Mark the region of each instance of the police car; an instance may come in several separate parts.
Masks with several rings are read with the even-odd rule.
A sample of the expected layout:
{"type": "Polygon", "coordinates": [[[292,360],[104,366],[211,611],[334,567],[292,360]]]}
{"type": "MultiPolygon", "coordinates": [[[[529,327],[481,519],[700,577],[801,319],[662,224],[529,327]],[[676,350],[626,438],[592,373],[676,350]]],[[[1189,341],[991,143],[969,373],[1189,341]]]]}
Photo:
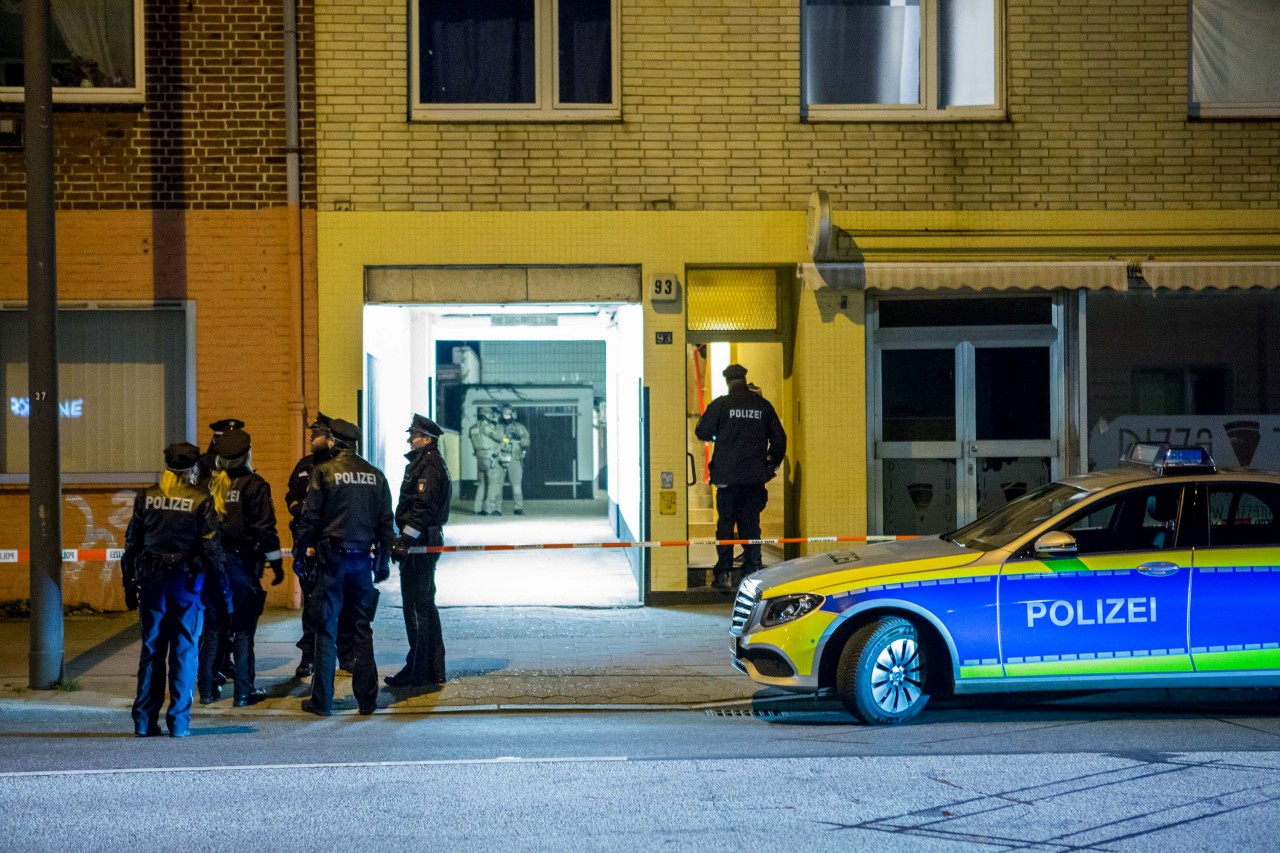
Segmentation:
{"type": "Polygon", "coordinates": [[[794,559],[748,576],[738,589],[730,630],[734,666],[761,684],[808,692],[832,687],[850,713],[871,724],[898,724],[918,714],[932,695],[1133,688],[1280,686],[1280,476],[1250,471],[1218,471],[1204,447],[1135,444],[1120,469],[1074,476],[1038,489],[952,533],[794,559]]]}

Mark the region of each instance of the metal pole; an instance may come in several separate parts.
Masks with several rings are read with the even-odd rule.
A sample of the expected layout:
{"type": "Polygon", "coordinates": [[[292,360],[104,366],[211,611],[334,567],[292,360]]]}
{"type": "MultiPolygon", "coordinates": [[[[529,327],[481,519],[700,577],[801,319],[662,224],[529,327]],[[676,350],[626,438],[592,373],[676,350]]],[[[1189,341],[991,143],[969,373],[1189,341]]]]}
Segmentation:
{"type": "Polygon", "coordinates": [[[31,689],[54,689],[62,678],[64,643],[61,536],[61,484],[58,409],[57,310],[54,163],[51,66],[49,52],[50,0],[24,0],[24,82],[28,300],[30,530],[30,593],[31,607],[29,681],[31,689]]]}

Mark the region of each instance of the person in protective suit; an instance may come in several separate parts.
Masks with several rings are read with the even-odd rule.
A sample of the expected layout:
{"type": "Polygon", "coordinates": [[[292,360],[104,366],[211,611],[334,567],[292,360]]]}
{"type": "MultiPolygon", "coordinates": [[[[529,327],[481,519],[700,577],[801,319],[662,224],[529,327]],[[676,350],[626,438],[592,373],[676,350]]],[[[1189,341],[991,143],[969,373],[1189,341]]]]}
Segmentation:
{"type": "MultiPolygon", "coordinates": [[[[256,664],[254,644],[257,625],[267,596],[260,582],[266,565],[273,571],[272,585],[279,585],[284,577],[282,556],[269,484],[251,468],[251,436],[241,428],[222,433],[214,443],[216,471],[210,481],[209,489],[220,520],[221,544],[225,553],[227,579],[231,590],[232,608],[227,626],[234,659],[234,707],[253,705],[265,697],[265,691],[255,688],[256,664]]],[[[204,680],[212,673],[202,668],[201,694],[208,685],[204,680]]]]}
{"type": "MultiPolygon", "coordinates": [[[[709,472],[716,489],[717,539],[760,539],[760,515],[769,500],[765,483],[774,477],[785,456],[787,437],[774,408],[763,396],[748,387],[745,367],[733,363],[722,371],[728,386],[728,393],[711,401],[694,430],[698,440],[716,442],[709,472]]],[[[718,545],[713,586],[722,589],[736,589],[744,576],[762,568],[761,545],[745,545],[743,570],[733,570],[733,545],[718,545]]]]}
{"type": "Polygon", "coordinates": [[[433,420],[414,413],[408,432],[410,451],[406,456],[408,463],[402,483],[395,518],[399,532],[392,549],[392,559],[399,563],[404,617],[409,646],[405,665],[399,672],[383,679],[391,687],[423,687],[443,684],[446,680],[445,650],[438,608],[435,603],[435,568],[440,556],[436,553],[410,554],[409,548],[443,545],[443,527],[448,520],[451,496],[451,477],[436,442],[443,431],[433,420]]]}
{"type": "Polygon", "coordinates": [[[164,698],[167,665],[169,703],[166,719],[170,736],[184,737],[190,734],[190,715],[197,668],[197,644],[202,630],[203,604],[201,595],[209,569],[219,569],[223,560],[216,516],[209,493],[197,486],[199,449],[190,443],[176,443],[165,449],[165,469],[159,483],[139,493],[134,501],[133,514],[126,531],[122,573],[127,608],[138,610],[142,643],[136,697],[131,710],[136,737],[161,735],[158,719],[164,698]]]}
{"type": "MultiPolygon", "coordinates": [[[[523,479],[523,461],[530,445],[530,435],[528,429],[516,419],[515,410],[510,406],[503,406],[501,413],[500,426],[503,432],[502,442],[499,453],[500,464],[510,482],[512,489],[514,515],[524,515],[522,483],[523,479]]],[[[499,503],[501,500],[502,486],[500,481],[498,492],[499,503]]]]}
{"type": "MultiPolygon", "coordinates": [[[[314,466],[330,457],[330,418],[319,412],[309,427],[311,451],[297,462],[289,478],[286,496],[286,506],[290,514],[289,526],[291,535],[296,543],[296,531],[314,466]]],[[[293,571],[299,579],[302,595],[302,636],[296,645],[301,650],[301,660],[295,671],[295,678],[309,678],[314,670],[314,654],[315,644],[314,627],[311,622],[312,609],[310,603],[315,584],[314,558],[295,548],[292,558],[293,571]]],[[[340,620],[337,637],[338,668],[348,671],[351,625],[340,620]]]]}
{"type": "Polygon", "coordinates": [[[500,449],[504,435],[497,422],[497,415],[491,407],[483,407],[478,410],[476,422],[469,428],[469,436],[476,462],[477,473],[474,509],[476,515],[491,516],[502,515],[500,510],[504,475],[500,460],[500,449]]]}
{"type": "Polygon", "coordinates": [[[295,548],[315,551],[317,576],[312,603],[316,640],[315,667],[310,698],[303,701],[301,710],[326,717],[332,713],[338,620],[348,610],[353,630],[351,654],[352,689],[362,715],[372,714],[376,708],[378,688],[371,627],[379,596],[374,584],[390,577],[390,551],[395,538],[390,490],[384,474],[353,451],[361,436],[358,426],[337,418],[330,422],[331,458],[315,466],[297,528],[295,548]]]}

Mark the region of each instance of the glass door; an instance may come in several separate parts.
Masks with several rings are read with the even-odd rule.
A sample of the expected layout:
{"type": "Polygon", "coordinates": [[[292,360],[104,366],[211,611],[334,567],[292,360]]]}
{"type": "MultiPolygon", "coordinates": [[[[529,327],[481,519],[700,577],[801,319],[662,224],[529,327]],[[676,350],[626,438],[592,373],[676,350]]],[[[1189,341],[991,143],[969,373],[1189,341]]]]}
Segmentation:
{"type": "Polygon", "coordinates": [[[870,401],[872,437],[871,527],[876,532],[895,535],[932,534],[954,529],[1052,480],[1061,469],[1061,336],[1055,323],[1001,325],[873,328],[870,401]]]}

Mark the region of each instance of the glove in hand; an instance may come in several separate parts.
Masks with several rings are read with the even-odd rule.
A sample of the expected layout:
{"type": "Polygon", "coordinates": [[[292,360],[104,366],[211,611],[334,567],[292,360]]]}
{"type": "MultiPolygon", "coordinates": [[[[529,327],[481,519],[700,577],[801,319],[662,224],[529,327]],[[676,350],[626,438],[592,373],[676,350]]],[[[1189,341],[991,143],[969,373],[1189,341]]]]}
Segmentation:
{"type": "Polygon", "coordinates": [[[389,562],[380,558],[374,566],[373,577],[375,583],[380,583],[390,578],[390,571],[389,562]]]}
{"type": "Polygon", "coordinates": [[[283,563],[282,558],[277,558],[268,562],[273,574],[272,586],[276,586],[282,583],[284,578],[283,563]]]}
{"type": "Polygon", "coordinates": [[[401,533],[394,541],[391,551],[391,558],[398,562],[406,558],[409,554],[409,549],[412,545],[414,540],[401,533]]]}
{"type": "Polygon", "coordinates": [[[124,592],[125,602],[127,610],[132,611],[136,611],[139,605],[136,587],[130,585],[125,587],[124,592]]]}

